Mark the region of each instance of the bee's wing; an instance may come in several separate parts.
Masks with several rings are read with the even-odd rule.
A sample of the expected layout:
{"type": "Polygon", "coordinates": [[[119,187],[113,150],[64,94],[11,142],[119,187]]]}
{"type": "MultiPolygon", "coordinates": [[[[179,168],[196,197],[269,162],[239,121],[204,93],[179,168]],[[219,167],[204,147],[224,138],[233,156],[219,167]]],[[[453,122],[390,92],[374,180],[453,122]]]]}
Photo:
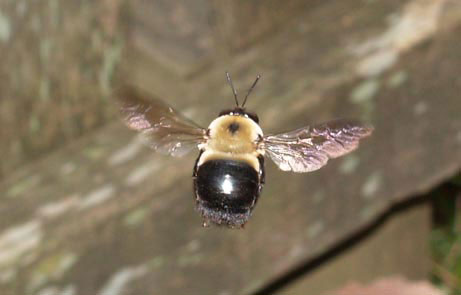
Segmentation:
{"type": "Polygon", "coordinates": [[[356,121],[339,119],[311,127],[310,126],[302,128],[289,132],[275,135],[271,135],[264,137],[263,144],[265,150],[270,157],[281,170],[297,172],[308,172],[316,170],[325,165],[330,158],[336,158],[352,151],[358,147],[360,139],[371,134],[374,128],[362,124],[356,121]]]}
{"type": "Polygon", "coordinates": [[[118,91],[117,95],[120,102],[120,109],[126,124],[130,128],[141,132],[145,138],[148,145],[161,153],[179,157],[184,155],[198,145],[206,140],[206,130],[183,116],[171,107],[159,100],[153,99],[142,93],[131,88],[124,88],[118,91]]]}

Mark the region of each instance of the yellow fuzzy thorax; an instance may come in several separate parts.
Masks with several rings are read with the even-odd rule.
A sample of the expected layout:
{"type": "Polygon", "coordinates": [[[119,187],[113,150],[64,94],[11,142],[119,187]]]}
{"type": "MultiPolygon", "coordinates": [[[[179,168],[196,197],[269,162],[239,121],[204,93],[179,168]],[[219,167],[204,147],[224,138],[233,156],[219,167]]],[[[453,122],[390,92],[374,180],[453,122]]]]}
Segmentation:
{"type": "Polygon", "coordinates": [[[216,118],[209,126],[210,136],[207,145],[207,147],[214,151],[226,153],[239,154],[243,154],[254,153],[256,150],[259,137],[263,135],[260,126],[249,118],[239,115],[227,115],[216,118]]]}

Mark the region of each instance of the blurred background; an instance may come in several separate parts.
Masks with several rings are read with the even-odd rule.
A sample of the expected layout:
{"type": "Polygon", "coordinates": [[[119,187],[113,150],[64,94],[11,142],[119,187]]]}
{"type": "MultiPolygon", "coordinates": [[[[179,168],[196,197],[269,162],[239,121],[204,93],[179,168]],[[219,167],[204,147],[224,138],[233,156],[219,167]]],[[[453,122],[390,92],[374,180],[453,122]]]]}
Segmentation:
{"type": "Polygon", "coordinates": [[[461,4],[459,0],[309,0],[267,1],[67,0],[0,0],[0,295],[159,294],[377,294],[425,295],[461,294],[461,4]],[[242,231],[215,227],[205,228],[194,208],[191,176],[196,154],[177,159],[155,154],[121,123],[112,93],[113,89],[125,84],[147,91],[153,98],[162,99],[204,127],[223,109],[233,107],[233,98],[223,72],[230,71],[237,91],[244,94],[258,73],[263,76],[246,106],[258,114],[264,133],[276,133],[341,117],[358,118],[375,126],[374,135],[362,141],[358,150],[311,174],[283,173],[266,159],[266,185],[249,223],[242,231]]]}

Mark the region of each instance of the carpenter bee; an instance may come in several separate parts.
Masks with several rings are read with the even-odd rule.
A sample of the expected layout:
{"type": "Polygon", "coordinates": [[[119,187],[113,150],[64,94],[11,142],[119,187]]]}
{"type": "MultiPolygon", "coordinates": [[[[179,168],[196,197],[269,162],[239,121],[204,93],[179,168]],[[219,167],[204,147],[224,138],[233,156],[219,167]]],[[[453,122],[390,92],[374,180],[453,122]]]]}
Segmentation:
{"type": "Polygon", "coordinates": [[[313,126],[303,127],[289,132],[272,135],[264,135],[257,115],[246,110],[244,104],[260,78],[259,74],[240,105],[230,75],[226,72],[227,80],[232,90],[236,105],[233,109],[221,111],[217,118],[213,120],[207,128],[203,128],[185,117],[168,105],[158,100],[147,99],[146,96],[127,88],[118,95],[121,102],[121,112],[128,127],[141,132],[146,137],[149,144],[156,151],[179,158],[197,147],[199,152],[193,171],[193,184],[197,210],[204,219],[204,226],[210,222],[234,228],[241,228],[249,219],[265,182],[264,156],[268,155],[281,170],[301,173],[317,170],[326,164],[329,159],[339,157],[356,149],[360,139],[371,134],[373,128],[352,120],[336,120],[313,126]]]}

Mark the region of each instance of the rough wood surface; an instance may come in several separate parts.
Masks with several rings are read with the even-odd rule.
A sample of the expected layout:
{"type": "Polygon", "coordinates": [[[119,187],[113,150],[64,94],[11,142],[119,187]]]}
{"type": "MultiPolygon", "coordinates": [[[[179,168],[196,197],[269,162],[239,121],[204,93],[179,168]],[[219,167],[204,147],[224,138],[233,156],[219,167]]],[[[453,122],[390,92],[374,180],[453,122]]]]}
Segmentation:
{"type": "Polygon", "coordinates": [[[195,1],[139,0],[135,0],[131,6],[130,27],[131,38],[127,45],[130,47],[131,55],[130,59],[148,61],[150,72],[155,77],[141,77],[156,85],[158,89],[162,89],[161,83],[173,83],[170,81],[180,78],[189,77],[209,67],[218,60],[224,59],[229,60],[230,56],[241,50],[257,43],[265,36],[272,36],[275,30],[285,27],[304,11],[315,8],[319,1],[288,0],[283,2],[277,1],[195,1]]]}
{"type": "Polygon", "coordinates": [[[0,67],[0,153],[2,157],[0,164],[0,179],[18,167],[54,148],[79,137],[84,133],[97,127],[115,116],[110,112],[108,96],[113,73],[120,60],[122,43],[119,15],[124,0],[87,1],[81,0],[64,1],[46,0],[31,1],[0,1],[0,53],[2,61],[0,67]]]}
{"type": "Polygon", "coordinates": [[[0,166],[0,179],[16,168],[95,129],[114,118],[114,113],[110,112],[108,96],[115,69],[121,60],[123,49],[129,48],[130,56],[125,58],[134,68],[140,63],[139,69],[150,69],[147,73],[137,76],[144,79],[143,83],[164,93],[178,95],[185,78],[210,66],[214,60],[222,59],[222,53],[231,51],[228,47],[238,43],[240,48],[261,35],[267,34],[284,20],[293,14],[303,1],[291,0],[284,3],[284,13],[280,15],[276,0],[267,5],[256,2],[233,2],[229,5],[219,1],[193,1],[138,0],[134,1],[116,0],[91,1],[81,0],[34,0],[0,1],[0,51],[3,61],[0,68],[0,152],[3,156],[0,166]],[[126,38],[127,31],[135,32],[130,39],[126,38]],[[127,20],[130,24],[128,30],[124,25],[127,20]],[[224,41],[231,37],[232,45],[224,41]],[[47,116],[52,112],[56,116],[47,116]]]}
{"type": "MultiPolygon", "coordinates": [[[[172,159],[157,155],[142,146],[133,134],[116,122],[78,142],[14,173],[0,185],[0,285],[3,295],[32,294],[63,291],[80,294],[250,294],[296,266],[313,258],[368,224],[391,205],[410,195],[425,191],[461,168],[461,101],[459,97],[461,63],[459,42],[461,13],[459,2],[429,0],[364,2],[352,0],[327,2],[313,10],[307,11],[287,29],[235,57],[230,69],[240,90],[246,87],[258,72],[264,76],[247,105],[258,112],[265,132],[280,131],[336,117],[361,117],[375,125],[375,134],[355,153],[343,159],[333,161],[322,170],[307,175],[283,173],[268,163],[266,185],[254,215],[244,230],[237,231],[218,228],[202,229],[200,217],[194,211],[190,179],[194,158],[172,159]]],[[[163,96],[203,125],[207,124],[219,110],[232,104],[231,95],[223,77],[224,66],[219,63],[184,84],[186,96],[163,96]]],[[[135,72],[130,72],[133,83],[141,84],[135,72]]],[[[156,96],[156,91],[145,85],[156,96]]]]}
{"type": "Polygon", "coordinates": [[[265,37],[271,36],[274,30],[292,25],[294,19],[304,12],[311,10],[315,10],[322,1],[314,0],[288,0],[283,2],[275,0],[265,0],[247,1],[243,0],[231,1],[223,1],[215,0],[211,1],[214,14],[212,18],[215,24],[213,31],[217,50],[224,55],[232,55],[259,42],[265,37]]]}
{"type": "Polygon", "coordinates": [[[282,295],[294,295],[317,294],[331,295],[333,290],[352,282],[357,283],[367,284],[377,279],[396,275],[415,280],[423,280],[427,278],[431,268],[431,259],[428,239],[431,232],[431,209],[429,204],[425,203],[400,212],[391,216],[381,227],[377,228],[371,235],[343,253],[325,263],[307,275],[301,277],[276,293],[282,295]]]}

